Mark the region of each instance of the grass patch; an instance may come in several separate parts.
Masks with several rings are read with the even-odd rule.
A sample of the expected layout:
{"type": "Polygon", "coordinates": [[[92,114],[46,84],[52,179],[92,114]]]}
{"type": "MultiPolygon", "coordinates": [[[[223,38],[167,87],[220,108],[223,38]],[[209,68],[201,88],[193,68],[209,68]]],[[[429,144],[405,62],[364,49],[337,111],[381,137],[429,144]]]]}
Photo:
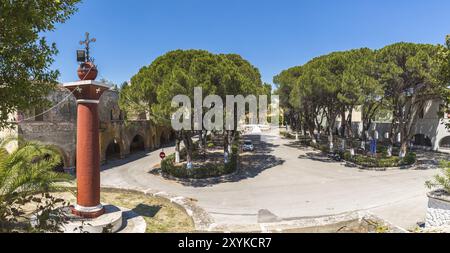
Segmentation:
{"type": "MultiPolygon", "coordinates": [[[[123,207],[132,210],[145,219],[147,225],[146,232],[149,233],[178,233],[193,232],[195,229],[194,224],[190,216],[180,207],[172,203],[167,199],[146,195],[142,193],[123,190],[109,190],[101,189],[101,202],[123,207]]],[[[72,203],[76,203],[76,198],[73,194],[67,193],[53,193],[53,195],[62,195],[64,199],[72,203]]]]}

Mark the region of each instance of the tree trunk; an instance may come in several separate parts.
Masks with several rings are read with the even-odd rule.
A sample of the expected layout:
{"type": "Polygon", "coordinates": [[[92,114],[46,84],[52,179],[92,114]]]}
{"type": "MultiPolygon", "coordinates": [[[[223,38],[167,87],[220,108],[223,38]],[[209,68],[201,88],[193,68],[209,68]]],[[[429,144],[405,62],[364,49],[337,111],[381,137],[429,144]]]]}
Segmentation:
{"type": "Polygon", "coordinates": [[[229,148],[229,138],[228,136],[230,131],[225,131],[223,138],[224,146],[223,145],[224,151],[224,163],[228,163],[229,151],[228,152],[229,148]]]}
{"type": "Polygon", "coordinates": [[[404,158],[406,156],[407,152],[408,145],[408,141],[404,140],[402,140],[401,145],[399,156],[399,158],[404,158]]]}
{"type": "Polygon", "coordinates": [[[317,142],[316,136],[315,136],[314,132],[314,128],[310,127],[309,128],[309,133],[313,144],[316,144],[317,142]]]}
{"type": "Polygon", "coordinates": [[[175,155],[175,163],[180,163],[180,140],[178,137],[176,140],[175,155]]]}
{"type": "Polygon", "coordinates": [[[328,127],[328,136],[329,146],[330,152],[332,152],[334,148],[334,142],[333,133],[333,129],[332,129],[333,127],[334,126],[330,125],[328,127]]]}
{"type": "Polygon", "coordinates": [[[193,147],[192,138],[192,134],[189,132],[184,131],[183,134],[183,142],[185,146],[187,152],[186,153],[187,168],[192,168],[192,161],[193,147]]]}

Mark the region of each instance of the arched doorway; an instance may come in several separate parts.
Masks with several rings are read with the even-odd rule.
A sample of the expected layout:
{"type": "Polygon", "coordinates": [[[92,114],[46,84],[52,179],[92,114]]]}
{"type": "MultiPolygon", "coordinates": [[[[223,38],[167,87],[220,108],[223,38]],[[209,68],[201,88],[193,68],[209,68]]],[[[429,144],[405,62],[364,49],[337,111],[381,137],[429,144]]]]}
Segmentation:
{"type": "Polygon", "coordinates": [[[439,143],[439,148],[446,149],[450,149],[450,136],[445,136],[447,137],[442,138],[439,143]]]}
{"type": "MultiPolygon", "coordinates": [[[[53,167],[53,171],[62,173],[65,172],[64,169],[65,168],[69,166],[70,162],[67,155],[63,149],[58,146],[49,144],[48,147],[49,147],[55,151],[59,156],[59,163],[55,166],[53,167]]],[[[49,153],[45,153],[43,158],[46,159],[52,159],[51,154],[49,153]]]]}
{"type": "Polygon", "coordinates": [[[108,145],[105,154],[105,159],[108,160],[120,159],[120,146],[116,140],[114,140],[108,145]]]}
{"type": "Polygon", "coordinates": [[[144,138],[140,135],[136,135],[133,139],[130,145],[130,153],[138,152],[143,151],[145,151],[145,145],[144,138]]]}
{"type": "Polygon", "coordinates": [[[167,144],[167,139],[165,137],[165,133],[162,133],[160,137],[160,146],[163,147],[167,144]]]}
{"type": "Polygon", "coordinates": [[[432,143],[430,138],[429,137],[424,135],[425,134],[415,134],[412,140],[413,145],[417,146],[428,147],[432,147],[432,143]]]}

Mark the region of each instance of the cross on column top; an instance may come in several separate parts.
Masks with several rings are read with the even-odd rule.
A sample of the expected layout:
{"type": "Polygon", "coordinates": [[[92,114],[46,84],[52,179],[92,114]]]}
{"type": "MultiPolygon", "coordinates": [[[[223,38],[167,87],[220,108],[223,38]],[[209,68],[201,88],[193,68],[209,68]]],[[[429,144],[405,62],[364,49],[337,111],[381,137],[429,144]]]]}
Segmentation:
{"type": "Polygon", "coordinates": [[[86,32],[85,35],[85,40],[79,42],[81,46],[82,45],[85,44],[86,53],[86,57],[87,61],[91,61],[90,55],[89,53],[90,47],[90,43],[92,42],[96,42],[96,38],[94,38],[90,39],[90,35],[89,32],[86,32]]]}

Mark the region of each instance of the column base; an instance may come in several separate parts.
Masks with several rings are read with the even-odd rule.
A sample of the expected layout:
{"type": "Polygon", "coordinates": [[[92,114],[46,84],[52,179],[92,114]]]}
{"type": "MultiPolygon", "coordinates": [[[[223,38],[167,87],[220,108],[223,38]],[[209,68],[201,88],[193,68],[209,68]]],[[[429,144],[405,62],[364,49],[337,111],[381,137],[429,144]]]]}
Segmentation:
{"type": "Polygon", "coordinates": [[[96,218],[104,214],[105,212],[104,206],[100,204],[100,205],[93,207],[84,207],[79,205],[71,206],[71,210],[74,215],[84,218],[91,219],[96,218]]]}

